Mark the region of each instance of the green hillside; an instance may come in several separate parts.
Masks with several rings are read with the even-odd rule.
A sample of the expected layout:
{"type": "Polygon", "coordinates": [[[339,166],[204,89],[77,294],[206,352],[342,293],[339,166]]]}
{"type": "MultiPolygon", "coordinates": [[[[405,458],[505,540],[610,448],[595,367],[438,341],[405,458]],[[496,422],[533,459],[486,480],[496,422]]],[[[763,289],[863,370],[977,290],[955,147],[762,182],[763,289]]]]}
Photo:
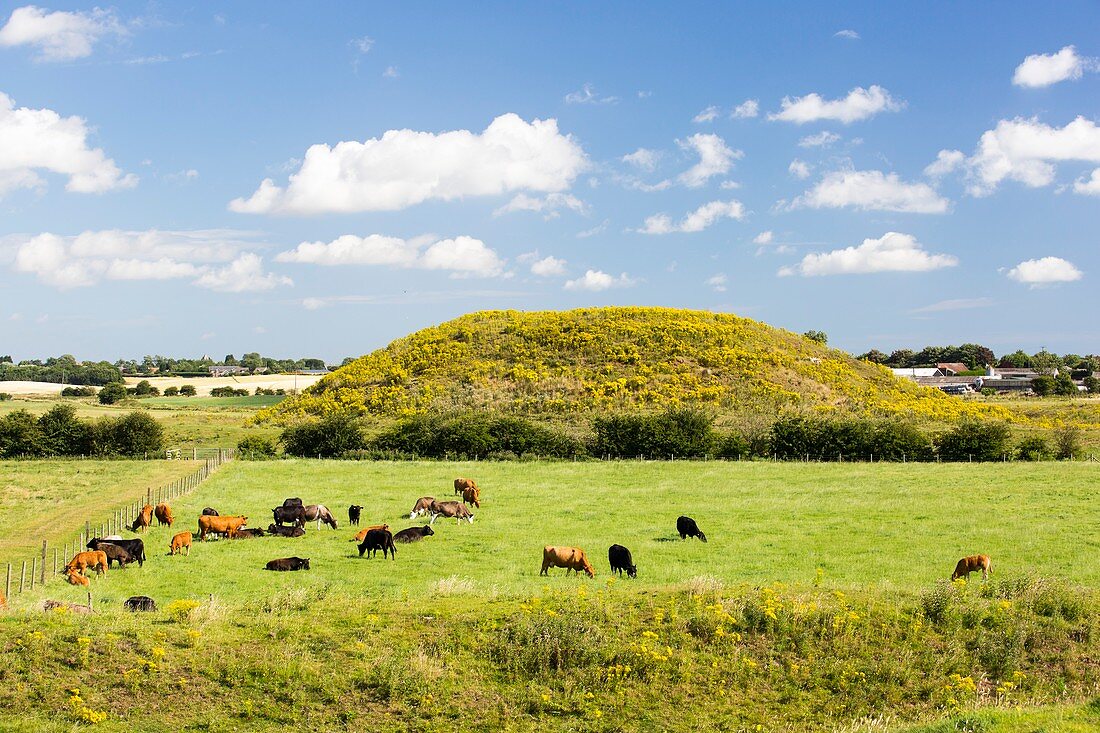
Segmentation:
{"type": "Polygon", "coordinates": [[[366,415],[399,416],[436,411],[491,409],[533,415],[583,415],[606,410],[704,406],[721,414],[773,414],[788,409],[835,410],[870,415],[912,414],[923,419],[950,420],[969,413],[1009,418],[1009,411],[956,399],[896,378],[886,369],[787,331],[737,315],[665,308],[613,307],[544,312],[488,311],[470,314],[402,338],[337,370],[299,396],[261,413],[261,421],[351,411],[366,415]]]}

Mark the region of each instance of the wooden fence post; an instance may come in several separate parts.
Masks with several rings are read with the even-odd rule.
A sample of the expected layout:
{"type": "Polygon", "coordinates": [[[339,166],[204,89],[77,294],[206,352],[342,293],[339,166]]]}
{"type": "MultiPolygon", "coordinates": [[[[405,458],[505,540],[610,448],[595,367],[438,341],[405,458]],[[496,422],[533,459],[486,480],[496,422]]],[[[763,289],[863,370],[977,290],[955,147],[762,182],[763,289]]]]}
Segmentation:
{"type": "Polygon", "coordinates": [[[43,539],[42,545],[42,549],[40,569],[40,580],[41,584],[45,584],[46,580],[47,551],[47,541],[43,539]]]}
{"type": "Polygon", "coordinates": [[[11,597],[11,565],[10,561],[7,565],[5,585],[5,598],[11,597]]]}
{"type": "Polygon", "coordinates": [[[53,575],[58,575],[58,548],[56,547],[54,548],[53,569],[53,575]]]}
{"type": "Polygon", "coordinates": [[[24,590],[25,580],[26,566],[26,562],[27,561],[23,560],[21,565],[20,580],[19,589],[19,593],[22,594],[24,590]]]}
{"type": "Polygon", "coordinates": [[[32,557],[32,563],[30,579],[30,590],[34,590],[37,572],[37,556],[32,557]]]}

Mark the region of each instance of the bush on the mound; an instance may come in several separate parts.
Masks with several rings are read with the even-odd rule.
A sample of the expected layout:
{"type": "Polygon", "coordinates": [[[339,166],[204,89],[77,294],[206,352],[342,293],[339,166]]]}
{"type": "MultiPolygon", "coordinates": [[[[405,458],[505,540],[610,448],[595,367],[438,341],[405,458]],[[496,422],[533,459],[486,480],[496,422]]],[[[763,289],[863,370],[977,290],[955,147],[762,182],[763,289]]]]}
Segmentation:
{"type": "Polygon", "coordinates": [[[238,443],[237,447],[238,455],[242,458],[248,460],[263,460],[269,458],[274,457],[276,452],[274,444],[268,438],[253,435],[242,438],[238,443]]]}
{"type": "Polygon", "coordinates": [[[594,437],[592,444],[592,453],[597,456],[628,457],[646,456],[658,459],[674,457],[701,457],[716,453],[717,437],[712,425],[712,418],[704,412],[688,409],[678,409],[655,415],[635,414],[614,415],[603,418],[597,418],[593,421],[594,437]]]}
{"type": "Polygon", "coordinates": [[[498,458],[527,456],[568,457],[585,454],[585,448],[582,442],[570,436],[514,416],[497,416],[481,414],[464,414],[446,417],[425,415],[408,418],[378,436],[371,444],[373,450],[428,457],[494,457],[498,458]]]}
{"type": "Polygon", "coordinates": [[[1001,461],[1008,452],[1009,427],[1002,423],[995,423],[972,420],[963,420],[952,430],[939,436],[937,443],[939,455],[944,461],[1001,461]]]}
{"type": "Polygon", "coordinates": [[[283,430],[280,439],[287,454],[304,457],[338,457],[348,452],[365,448],[365,442],[362,430],[356,418],[343,414],[336,414],[320,420],[308,421],[289,426],[283,430]]]}

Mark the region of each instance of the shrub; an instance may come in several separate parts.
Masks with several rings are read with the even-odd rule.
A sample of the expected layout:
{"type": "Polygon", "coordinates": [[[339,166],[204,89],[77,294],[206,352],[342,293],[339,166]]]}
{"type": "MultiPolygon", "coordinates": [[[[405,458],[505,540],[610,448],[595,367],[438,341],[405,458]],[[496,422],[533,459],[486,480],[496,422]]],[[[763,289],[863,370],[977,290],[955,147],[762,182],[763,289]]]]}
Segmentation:
{"type": "Polygon", "coordinates": [[[1018,460],[1029,461],[1040,461],[1050,459],[1051,453],[1046,441],[1042,438],[1037,436],[1023,439],[1016,447],[1015,452],[1015,456],[1018,460]]]}
{"type": "Polygon", "coordinates": [[[0,419],[0,457],[10,458],[24,456],[41,456],[44,451],[44,439],[37,419],[27,410],[23,409],[8,414],[0,419]]]}
{"type": "Polygon", "coordinates": [[[95,438],[98,444],[98,452],[114,455],[137,457],[162,451],[164,443],[163,427],[146,412],[135,411],[116,419],[105,418],[98,423],[95,438]]]}
{"type": "Polygon", "coordinates": [[[82,397],[93,396],[97,393],[94,387],[66,387],[61,392],[61,397],[82,397]]]}
{"type": "Polygon", "coordinates": [[[163,395],[167,397],[171,397],[179,395],[180,389],[174,386],[171,386],[164,389],[163,395]]]}
{"type": "Polygon", "coordinates": [[[356,418],[345,414],[337,414],[319,420],[303,422],[290,426],[283,430],[280,439],[287,454],[306,457],[337,457],[348,451],[365,448],[365,440],[360,426],[356,418]]]}
{"type": "Polygon", "coordinates": [[[93,453],[93,431],[90,424],[80,420],[76,416],[75,408],[69,404],[59,404],[38,418],[38,425],[42,435],[43,455],[84,455],[93,453]]]}
{"type": "Polygon", "coordinates": [[[115,404],[127,398],[127,391],[125,385],[120,382],[112,382],[101,388],[98,393],[98,399],[101,404],[115,404]]]}
{"type": "Polygon", "coordinates": [[[223,387],[216,387],[212,389],[210,393],[212,397],[228,397],[249,396],[249,391],[243,388],[239,389],[227,386],[223,387]]]}
{"type": "Polygon", "coordinates": [[[159,388],[152,386],[148,380],[141,380],[134,388],[134,395],[140,397],[146,397],[159,396],[160,392],[159,388]]]}
{"type": "Polygon", "coordinates": [[[715,452],[718,457],[730,459],[751,458],[754,454],[753,447],[749,440],[737,432],[729,432],[719,435],[716,439],[715,448],[715,452]]]}
{"type": "Polygon", "coordinates": [[[1007,425],[973,420],[963,420],[952,430],[940,436],[937,442],[937,446],[940,457],[947,461],[999,461],[1007,451],[1009,432],[1007,425]]]}
{"type": "Polygon", "coordinates": [[[1037,395],[1042,397],[1050,395],[1054,392],[1055,382],[1053,377],[1046,375],[1040,375],[1032,379],[1031,386],[1033,392],[1037,395]]]}
{"type": "Polygon", "coordinates": [[[9,393],[4,392],[0,392],[0,401],[7,401],[12,399],[12,395],[9,393]]]}
{"type": "Polygon", "coordinates": [[[1073,425],[1066,425],[1059,429],[1055,433],[1055,457],[1061,460],[1069,460],[1078,456],[1081,452],[1080,439],[1080,429],[1073,425]]]}
{"type": "Polygon", "coordinates": [[[1086,377],[1082,380],[1083,386],[1085,386],[1089,394],[1096,394],[1100,389],[1100,379],[1091,375],[1086,377]]]}
{"type": "Polygon", "coordinates": [[[191,397],[197,394],[196,388],[192,385],[186,384],[179,387],[179,394],[182,396],[191,397]]]}
{"type": "Polygon", "coordinates": [[[715,452],[716,436],[712,426],[712,418],[702,411],[689,409],[678,409],[655,415],[626,414],[594,419],[593,426],[595,436],[592,443],[592,454],[619,457],[651,456],[656,458],[679,457],[701,457],[715,452]]]}
{"type": "Polygon", "coordinates": [[[1053,390],[1054,394],[1061,396],[1074,396],[1080,393],[1070,374],[1066,373],[1060,373],[1054,380],[1053,390]]]}
{"type": "Polygon", "coordinates": [[[790,417],[778,420],[772,427],[771,449],[779,458],[796,459],[807,457],[826,460],[841,458],[920,461],[929,460],[933,457],[932,441],[914,425],[898,421],[884,421],[878,422],[857,419],[829,420],[817,418],[790,417]]]}
{"type": "Polygon", "coordinates": [[[240,457],[249,460],[261,460],[275,456],[275,445],[268,438],[252,435],[254,436],[247,436],[239,441],[237,446],[237,450],[240,457]]]}
{"type": "Polygon", "coordinates": [[[447,418],[427,415],[415,416],[404,420],[380,435],[371,444],[372,449],[426,457],[465,456],[490,456],[500,459],[532,455],[567,457],[586,453],[583,444],[572,437],[514,416],[498,416],[483,414],[461,414],[447,418]]]}

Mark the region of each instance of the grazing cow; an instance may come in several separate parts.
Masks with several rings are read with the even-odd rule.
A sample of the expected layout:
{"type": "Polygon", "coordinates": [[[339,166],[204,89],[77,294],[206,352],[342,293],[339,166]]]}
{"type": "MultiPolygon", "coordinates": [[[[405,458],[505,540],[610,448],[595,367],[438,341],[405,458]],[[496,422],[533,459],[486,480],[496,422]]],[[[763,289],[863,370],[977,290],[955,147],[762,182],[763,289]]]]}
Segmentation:
{"type": "Polygon", "coordinates": [[[396,551],[392,533],[387,530],[377,529],[373,529],[368,532],[363,541],[358,547],[359,555],[361,558],[367,551],[367,558],[373,557],[377,550],[381,549],[385,560],[388,551],[390,554],[390,558],[395,560],[396,556],[396,551]]]}
{"type": "Polygon", "coordinates": [[[268,528],[267,532],[273,536],[295,538],[305,536],[305,530],[302,528],[297,526],[285,527],[279,525],[271,524],[268,528]]]}
{"type": "Polygon", "coordinates": [[[193,536],[190,531],[184,531],[173,536],[170,543],[170,555],[183,554],[183,550],[186,549],[186,553],[189,557],[189,552],[192,544],[193,536]]]}
{"type": "Polygon", "coordinates": [[[265,536],[265,530],[258,528],[245,528],[243,529],[239,529],[236,534],[236,539],[243,539],[261,537],[265,536]]]}
{"type": "Polygon", "coordinates": [[[429,526],[420,526],[408,528],[400,531],[393,536],[394,542],[405,543],[417,542],[425,537],[435,535],[434,530],[429,526]]]}
{"type": "Polygon", "coordinates": [[[367,533],[371,530],[379,529],[388,531],[390,528],[388,524],[377,524],[361,529],[349,542],[361,542],[366,537],[367,533]]]}
{"type": "Polygon", "coordinates": [[[430,506],[436,501],[434,497],[426,496],[418,499],[413,508],[409,516],[410,519],[413,519],[420,515],[430,513],[430,506]]]}
{"type": "Polygon", "coordinates": [[[208,533],[224,534],[230,539],[234,538],[237,531],[247,523],[247,517],[242,515],[230,516],[214,516],[204,515],[199,518],[198,527],[201,541],[205,541],[208,533]]]}
{"type": "Polygon", "coordinates": [[[201,515],[208,516],[219,516],[219,512],[211,507],[206,507],[202,510],[201,515]]]}
{"type": "Polygon", "coordinates": [[[119,566],[124,569],[126,564],[135,560],[126,549],[116,544],[108,542],[99,543],[96,549],[104,552],[107,558],[109,568],[113,562],[118,562],[119,566]]]}
{"type": "Polygon", "coordinates": [[[129,531],[134,532],[143,531],[151,525],[152,518],[154,507],[150,504],[146,504],[142,508],[132,525],[128,527],[129,531]]]}
{"type": "Polygon", "coordinates": [[[478,488],[475,480],[467,478],[456,478],[453,483],[454,487],[454,494],[458,495],[462,493],[464,489],[471,488],[478,488]]]}
{"type": "Polygon", "coordinates": [[[624,570],[630,578],[636,578],[636,567],[633,563],[630,551],[624,546],[618,544],[614,544],[609,547],[608,556],[610,566],[613,573],[617,572],[621,576],[624,570]]]}
{"type": "Polygon", "coordinates": [[[678,517],[676,526],[681,539],[685,539],[689,537],[698,537],[702,542],[706,543],[707,539],[704,533],[698,527],[694,519],[685,516],[678,517]]]}
{"type": "Polygon", "coordinates": [[[303,521],[316,521],[318,531],[322,521],[335,530],[337,529],[337,522],[326,506],[317,504],[319,505],[308,505],[303,508],[303,521]]]}
{"type": "Polygon", "coordinates": [[[360,521],[361,511],[364,506],[358,505],[350,505],[348,511],[350,525],[358,526],[360,521]]]}
{"type": "Polygon", "coordinates": [[[171,527],[173,520],[173,516],[170,507],[165,503],[158,503],[154,509],[154,513],[159,525],[167,525],[171,527]]]}
{"type": "Polygon", "coordinates": [[[310,558],[289,557],[271,560],[266,565],[266,570],[279,571],[287,571],[310,570],[310,558]]]}
{"type": "Polygon", "coordinates": [[[549,567],[565,567],[569,571],[578,572],[583,571],[590,577],[594,577],[594,570],[582,549],[574,547],[566,547],[544,546],[543,559],[540,575],[548,575],[549,567]]]}
{"type": "Polygon", "coordinates": [[[142,566],[146,558],[143,540],[139,538],[126,540],[112,536],[105,538],[95,538],[89,541],[86,546],[91,550],[98,550],[100,544],[113,544],[123,549],[142,566]]]}
{"type": "Polygon", "coordinates": [[[480,504],[479,500],[480,496],[480,489],[476,487],[470,487],[463,489],[462,494],[463,502],[466,504],[473,504],[476,508],[480,508],[480,504]]]}
{"type": "Polygon", "coordinates": [[[305,519],[305,511],[303,507],[299,506],[281,506],[273,508],[273,516],[275,524],[279,525],[288,524],[292,524],[299,527],[304,527],[305,519]]]}
{"type": "Polygon", "coordinates": [[[284,499],[282,506],[287,507],[303,507],[304,505],[302,499],[295,497],[284,499]]]}
{"type": "Polygon", "coordinates": [[[107,558],[105,553],[100,550],[78,552],[65,566],[65,572],[71,574],[75,572],[80,573],[84,572],[88,568],[92,568],[100,575],[106,573],[108,569],[107,558]]]}
{"type": "Polygon", "coordinates": [[[89,579],[78,571],[74,570],[67,574],[68,582],[73,585],[89,586],[89,579]]]}
{"type": "Polygon", "coordinates": [[[151,598],[147,596],[133,596],[124,601],[124,608],[129,611],[134,612],[155,612],[157,609],[155,601],[151,598]]]}
{"type": "Polygon", "coordinates": [[[962,577],[968,579],[971,572],[981,571],[983,580],[987,579],[988,575],[992,574],[991,560],[989,556],[981,554],[964,557],[959,560],[951,577],[952,581],[962,577]]]}
{"type": "Polygon", "coordinates": [[[454,501],[441,502],[433,501],[428,509],[431,515],[430,525],[439,516],[443,516],[447,518],[455,517],[458,523],[465,520],[472,524],[474,520],[474,516],[462,502],[454,501]]]}

